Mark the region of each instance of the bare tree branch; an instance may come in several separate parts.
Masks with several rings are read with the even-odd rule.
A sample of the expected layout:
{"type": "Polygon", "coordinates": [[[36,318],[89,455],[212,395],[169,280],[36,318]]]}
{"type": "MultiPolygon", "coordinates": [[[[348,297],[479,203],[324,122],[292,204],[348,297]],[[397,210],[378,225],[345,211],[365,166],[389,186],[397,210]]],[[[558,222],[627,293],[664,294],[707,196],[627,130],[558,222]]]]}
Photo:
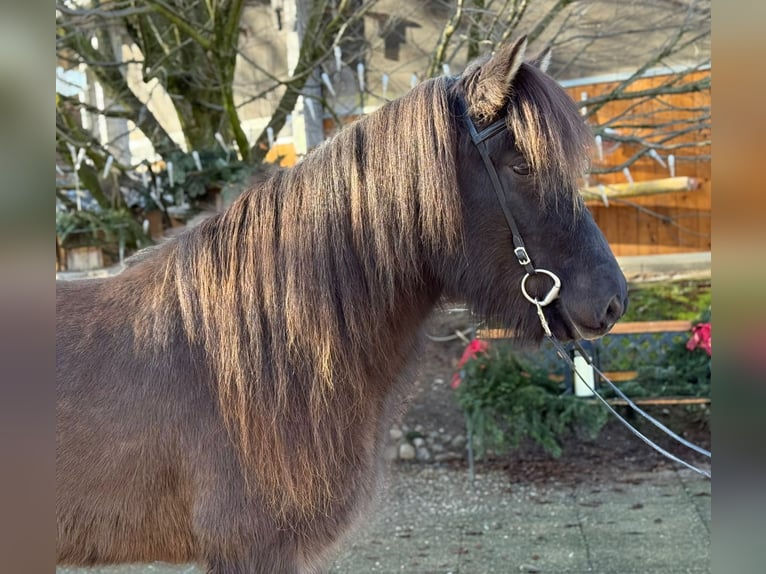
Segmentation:
{"type": "Polygon", "coordinates": [[[455,8],[451,16],[444,26],[430,61],[426,74],[427,77],[432,77],[441,73],[441,68],[444,61],[447,48],[452,37],[460,24],[463,14],[463,8],[464,0],[456,0],[455,4],[455,8]]]}

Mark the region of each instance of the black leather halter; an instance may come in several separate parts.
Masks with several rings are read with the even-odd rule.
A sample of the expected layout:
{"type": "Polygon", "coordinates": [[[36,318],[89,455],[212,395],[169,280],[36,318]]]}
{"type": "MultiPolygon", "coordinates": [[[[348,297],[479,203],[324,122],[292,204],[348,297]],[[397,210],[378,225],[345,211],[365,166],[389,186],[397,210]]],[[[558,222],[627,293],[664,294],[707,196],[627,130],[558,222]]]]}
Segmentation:
{"type": "Polygon", "coordinates": [[[481,156],[512,234],[512,239],[514,246],[514,252],[520,264],[525,267],[528,273],[535,273],[535,269],[530,260],[519,231],[505,198],[502,186],[495,168],[489,156],[486,141],[507,129],[505,118],[498,120],[479,132],[466,111],[463,115],[473,142],[481,156]]]}
{"type": "Polygon", "coordinates": [[[461,113],[467,126],[473,142],[480,154],[484,163],[499,202],[511,232],[514,251],[520,265],[524,267],[527,272],[522,280],[521,289],[525,298],[535,305],[546,333],[550,333],[541,308],[549,304],[557,298],[561,287],[560,279],[553,272],[543,269],[538,269],[534,267],[524,245],[520,232],[507,203],[503,187],[496,170],[489,156],[487,140],[507,129],[505,117],[496,121],[480,131],[477,130],[464,105],[460,101],[461,113]],[[529,276],[539,273],[545,274],[553,280],[553,286],[544,298],[540,299],[531,297],[526,290],[526,282],[529,276]]]}

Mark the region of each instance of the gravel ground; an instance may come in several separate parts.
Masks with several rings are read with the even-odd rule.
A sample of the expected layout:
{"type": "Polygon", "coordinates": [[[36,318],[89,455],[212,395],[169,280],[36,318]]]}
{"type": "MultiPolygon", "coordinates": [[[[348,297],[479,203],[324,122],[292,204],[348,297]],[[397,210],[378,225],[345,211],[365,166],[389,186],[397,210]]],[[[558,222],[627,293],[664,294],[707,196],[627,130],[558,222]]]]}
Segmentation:
{"type": "MultiPolygon", "coordinates": [[[[510,484],[505,471],[479,466],[476,480],[472,484],[464,471],[442,465],[398,462],[392,466],[387,485],[367,522],[356,529],[326,573],[331,574],[393,573],[432,574],[554,573],[643,574],[710,574],[710,482],[684,469],[629,473],[603,484],[585,480],[581,483],[510,484]]],[[[156,574],[203,574],[203,569],[193,565],[152,564],[88,569],[58,568],[56,574],[137,574],[144,571],[156,574]]]]}

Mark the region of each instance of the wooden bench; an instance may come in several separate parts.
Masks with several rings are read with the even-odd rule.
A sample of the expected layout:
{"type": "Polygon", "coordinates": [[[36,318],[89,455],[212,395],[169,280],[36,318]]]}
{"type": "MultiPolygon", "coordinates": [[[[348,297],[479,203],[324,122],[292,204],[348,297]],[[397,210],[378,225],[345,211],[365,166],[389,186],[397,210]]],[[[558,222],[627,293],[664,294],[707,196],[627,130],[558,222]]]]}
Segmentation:
{"type": "MultiPolygon", "coordinates": [[[[617,323],[608,334],[596,341],[584,342],[584,348],[593,355],[594,363],[613,383],[634,380],[639,372],[634,369],[635,363],[631,362],[630,368],[623,366],[615,368],[611,359],[615,356],[624,363],[632,357],[644,363],[655,360],[661,363],[664,348],[678,340],[689,338],[692,322],[684,319],[664,321],[645,321],[617,323]]],[[[568,388],[572,388],[572,373],[568,366],[556,353],[555,349],[548,341],[544,341],[540,348],[534,350],[521,347],[514,347],[514,332],[502,329],[484,328],[477,331],[477,338],[492,340],[504,340],[509,342],[513,350],[523,357],[548,370],[552,379],[566,382],[568,388]]],[[[710,404],[710,397],[664,397],[645,397],[632,399],[637,405],[665,405],[710,404]]],[[[608,401],[615,405],[625,405],[624,399],[615,398],[608,401]]]]}

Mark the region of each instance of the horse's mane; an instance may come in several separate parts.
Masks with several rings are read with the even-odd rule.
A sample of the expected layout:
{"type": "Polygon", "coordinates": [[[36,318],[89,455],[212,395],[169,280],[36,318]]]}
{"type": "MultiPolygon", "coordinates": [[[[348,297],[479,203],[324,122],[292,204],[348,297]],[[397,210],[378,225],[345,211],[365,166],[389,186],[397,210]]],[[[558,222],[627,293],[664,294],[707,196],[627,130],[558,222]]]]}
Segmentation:
{"type": "Polygon", "coordinates": [[[225,211],[165,244],[154,298],[154,319],[145,339],[167,341],[173,334],[167,314],[179,313],[187,340],[205,349],[212,368],[219,409],[242,456],[243,466],[268,500],[282,514],[322,512],[327,506],[333,474],[363,453],[354,452],[344,435],[351,422],[363,416],[365,388],[375,377],[380,357],[395,343],[385,339],[396,303],[413,296],[413,286],[423,287],[431,255],[457,247],[461,233],[461,215],[455,168],[455,141],[444,79],[433,79],[350,126],[291,169],[283,170],[241,196],[225,211]]]}

